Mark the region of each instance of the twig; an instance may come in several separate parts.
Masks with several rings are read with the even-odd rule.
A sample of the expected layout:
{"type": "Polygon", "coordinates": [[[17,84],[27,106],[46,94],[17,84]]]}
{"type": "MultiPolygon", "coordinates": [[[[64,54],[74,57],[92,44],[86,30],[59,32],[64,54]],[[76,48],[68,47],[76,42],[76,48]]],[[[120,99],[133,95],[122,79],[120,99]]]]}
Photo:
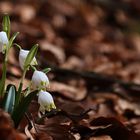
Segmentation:
{"type": "Polygon", "coordinates": [[[50,118],[56,116],[62,115],[69,118],[70,119],[75,123],[77,123],[77,119],[79,121],[84,118],[87,114],[88,113],[93,110],[98,110],[95,108],[89,108],[89,109],[79,114],[72,114],[65,112],[67,111],[56,109],[49,111],[51,112],[46,112],[46,114],[45,114],[40,118],[37,120],[35,121],[38,123],[42,122],[44,118],[47,118],[45,117],[50,118]]]}
{"type": "MultiPolygon", "coordinates": [[[[109,76],[100,74],[95,72],[81,71],[77,71],[73,70],[63,69],[52,66],[51,67],[51,72],[56,75],[56,80],[62,81],[68,79],[78,79],[83,78],[86,82],[86,83],[88,90],[92,90],[97,92],[100,91],[107,92],[111,92],[118,93],[118,88],[119,90],[120,91],[124,91],[124,94],[126,94],[130,95],[132,97],[139,97],[140,99],[140,85],[132,82],[126,82],[122,80],[109,76]]],[[[123,94],[121,95],[123,96],[123,94]]],[[[125,96],[127,95],[124,95],[125,96]]]]}

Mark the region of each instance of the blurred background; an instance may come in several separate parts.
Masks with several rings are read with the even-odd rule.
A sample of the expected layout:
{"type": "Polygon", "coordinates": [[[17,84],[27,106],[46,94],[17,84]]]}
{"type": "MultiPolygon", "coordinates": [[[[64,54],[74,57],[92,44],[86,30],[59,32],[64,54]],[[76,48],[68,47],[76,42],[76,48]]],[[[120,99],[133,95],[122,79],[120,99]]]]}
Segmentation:
{"type": "MultiPolygon", "coordinates": [[[[140,33],[140,4],[139,0],[120,0],[116,1],[112,0],[38,0],[8,0],[4,1],[0,0],[0,10],[1,16],[0,20],[2,20],[3,13],[9,13],[11,20],[11,27],[12,33],[17,31],[21,32],[16,41],[25,49],[30,49],[34,43],[40,44],[38,56],[40,67],[46,67],[47,65],[51,65],[59,67],[68,69],[92,71],[120,78],[126,81],[132,81],[136,83],[140,83],[140,33]]],[[[11,58],[11,63],[14,63],[14,62],[11,58]]],[[[15,63],[17,65],[19,63],[15,63]]]]}
{"type": "MultiPolygon", "coordinates": [[[[135,84],[140,84],[140,0],[56,0],[0,0],[0,28],[2,31],[2,27],[1,23],[3,14],[7,12],[10,16],[11,22],[11,35],[15,32],[20,32],[15,42],[19,44],[24,49],[30,49],[34,44],[39,43],[39,51],[37,55],[38,69],[43,69],[50,66],[52,70],[48,75],[51,82],[49,91],[53,96],[57,107],[65,111],[67,113],[58,115],[44,121],[45,129],[45,134],[49,133],[54,139],[58,140],[62,139],[71,140],[73,136],[83,139],[87,137],[87,139],[95,134],[96,138],[96,133],[91,130],[94,125],[94,119],[97,118],[97,123],[96,126],[98,135],[111,135],[105,140],[111,140],[111,137],[116,140],[122,140],[130,138],[129,140],[136,140],[134,132],[130,133],[130,129],[140,135],[140,86],[135,84]],[[118,118],[115,120],[109,118],[98,120],[99,116],[118,118]],[[79,116],[74,117],[68,118],[68,113],[73,114],[78,114],[79,116]],[[90,113],[86,110],[93,108],[90,113]],[[98,124],[102,129],[97,128],[98,124]],[[105,125],[107,121],[110,125],[105,125]],[[123,124],[117,121],[119,119],[123,124]],[[76,128],[76,132],[73,128],[76,128]],[[85,133],[83,135],[83,129],[85,133]]],[[[18,49],[14,46],[9,54],[8,75],[7,83],[15,83],[18,85],[22,72],[19,67],[18,58],[18,49]]],[[[31,103],[29,110],[33,117],[38,116],[38,107],[37,100],[31,103]]],[[[28,71],[27,78],[24,83],[26,88],[32,73],[28,71]]],[[[2,71],[2,64],[0,64],[0,75],[2,71]]],[[[1,63],[4,55],[0,54],[1,63]]]]}

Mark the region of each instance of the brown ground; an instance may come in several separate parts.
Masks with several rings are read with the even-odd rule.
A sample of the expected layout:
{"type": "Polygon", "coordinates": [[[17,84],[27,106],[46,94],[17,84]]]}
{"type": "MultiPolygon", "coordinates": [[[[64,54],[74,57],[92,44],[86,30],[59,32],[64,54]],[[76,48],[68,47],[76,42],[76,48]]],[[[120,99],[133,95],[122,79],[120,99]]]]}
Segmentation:
{"type": "MultiPolygon", "coordinates": [[[[11,28],[12,32],[20,31],[20,34],[17,38],[16,42],[20,44],[25,49],[30,49],[33,44],[37,43],[40,45],[37,57],[40,69],[51,67],[52,71],[48,75],[51,82],[51,86],[49,90],[53,94],[57,108],[62,110],[60,111],[55,110],[47,114],[45,118],[40,122],[37,121],[38,106],[36,100],[33,101],[27,114],[29,120],[24,118],[19,128],[20,131],[24,131],[28,137],[32,136],[36,140],[79,140],[77,139],[86,140],[140,140],[140,55],[140,13],[140,4],[139,0],[120,0],[116,1],[110,0],[42,0],[39,1],[35,0],[12,0],[14,1],[0,1],[0,12],[9,12],[11,19],[11,28]],[[31,121],[33,121],[33,125],[29,129],[26,125],[31,121]]],[[[18,49],[13,49],[9,57],[9,61],[8,78],[7,83],[14,83],[18,84],[19,79],[21,75],[21,71],[18,64],[18,49]]],[[[24,86],[26,87],[31,76],[31,72],[29,72],[24,86]]]]}

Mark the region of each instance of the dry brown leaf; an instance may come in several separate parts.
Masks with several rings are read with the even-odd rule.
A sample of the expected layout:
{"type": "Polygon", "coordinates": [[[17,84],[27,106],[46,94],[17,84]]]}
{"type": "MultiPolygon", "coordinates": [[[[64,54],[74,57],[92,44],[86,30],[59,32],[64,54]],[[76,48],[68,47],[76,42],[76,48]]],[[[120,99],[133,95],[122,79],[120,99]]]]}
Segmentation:
{"type": "Polygon", "coordinates": [[[0,12],[3,13],[12,13],[13,11],[14,6],[11,2],[5,1],[1,2],[0,3],[0,12]]]}
{"type": "Polygon", "coordinates": [[[140,115],[140,104],[138,103],[132,102],[126,101],[128,100],[119,99],[118,98],[117,103],[116,109],[119,110],[117,111],[121,113],[128,109],[129,110],[135,111],[133,112],[137,115],[140,115]]]}
{"type": "Polygon", "coordinates": [[[61,64],[64,63],[65,59],[65,55],[64,51],[61,47],[57,46],[54,45],[49,43],[49,42],[42,40],[44,41],[40,41],[39,45],[40,43],[41,52],[43,56],[42,57],[46,59],[46,61],[57,64],[61,64]]]}
{"type": "Polygon", "coordinates": [[[62,68],[69,69],[80,69],[84,67],[84,63],[83,62],[80,58],[74,56],[70,56],[72,57],[69,57],[67,61],[64,62],[61,66],[62,68]]]}
{"type": "Polygon", "coordinates": [[[9,114],[5,112],[0,109],[0,139],[5,140],[25,140],[28,138],[23,134],[19,133],[15,130],[13,126],[14,126],[13,123],[12,119],[11,119],[9,114]]]}
{"type": "Polygon", "coordinates": [[[56,140],[61,140],[59,139],[68,140],[75,140],[74,136],[67,130],[67,127],[60,125],[56,123],[49,123],[51,124],[42,125],[38,125],[36,124],[35,126],[38,133],[38,134],[35,135],[37,135],[40,134],[39,135],[45,132],[47,135],[43,137],[47,137],[48,139],[49,140],[51,139],[51,137],[56,140]]]}
{"type": "Polygon", "coordinates": [[[51,82],[50,86],[51,84],[51,86],[49,90],[52,92],[57,92],[65,97],[76,101],[81,100],[86,96],[87,92],[86,88],[84,87],[80,87],[78,88],[64,84],[65,83],[55,82],[51,82]]]}
{"type": "Polygon", "coordinates": [[[23,23],[26,23],[30,21],[36,16],[36,12],[34,7],[33,6],[28,4],[29,5],[25,4],[21,4],[23,5],[17,5],[15,9],[15,13],[19,14],[20,18],[23,23]]]}
{"type": "Polygon", "coordinates": [[[88,140],[111,140],[113,139],[109,136],[106,135],[104,136],[93,137],[88,140]]]}

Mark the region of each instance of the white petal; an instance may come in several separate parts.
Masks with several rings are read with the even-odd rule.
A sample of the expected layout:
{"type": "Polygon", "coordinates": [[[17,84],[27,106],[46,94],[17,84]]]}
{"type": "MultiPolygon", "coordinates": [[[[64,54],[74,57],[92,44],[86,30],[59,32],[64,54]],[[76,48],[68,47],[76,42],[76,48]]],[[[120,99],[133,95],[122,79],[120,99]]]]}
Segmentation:
{"type": "MultiPolygon", "coordinates": [[[[19,55],[19,63],[22,70],[24,68],[24,64],[27,56],[29,52],[30,51],[26,50],[21,49],[19,55]]],[[[37,63],[36,58],[34,57],[31,63],[31,65],[36,65],[37,63]]]]}
{"type": "Polygon", "coordinates": [[[0,34],[0,42],[7,45],[8,43],[8,38],[6,32],[1,31],[0,34]]]}
{"type": "Polygon", "coordinates": [[[49,111],[53,108],[55,109],[56,108],[54,104],[54,101],[52,96],[49,92],[43,91],[42,90],[39,92],[38,101],[39,105],[40,103],[40,107],[43,111],[45,109],[49,111]],[[52,105],[54,106],[51,106],[52,105]]]}
{"type": "Polygon", "coordinates": [[[8,45],[9,42],[8,39],[6,32],[1,31],[0,34],[0,52],[3,52],[4,50],[4,45],[8,45]]]}
{"type": "Polygon", "coordinates": [[[34,88],[37,88],[44,89],[49,86],[49,80],[47,76],[44,72],[40,71],[36,71],[38,70],[34,71],[32,78],[32,83],[34,88]]]}
{"type": "Polygon", "coordinates": [[[29,52],[29,51],[21,49],[19,53],[19,62],[21,69],[23,69],[25,60],[29,52]]]}

